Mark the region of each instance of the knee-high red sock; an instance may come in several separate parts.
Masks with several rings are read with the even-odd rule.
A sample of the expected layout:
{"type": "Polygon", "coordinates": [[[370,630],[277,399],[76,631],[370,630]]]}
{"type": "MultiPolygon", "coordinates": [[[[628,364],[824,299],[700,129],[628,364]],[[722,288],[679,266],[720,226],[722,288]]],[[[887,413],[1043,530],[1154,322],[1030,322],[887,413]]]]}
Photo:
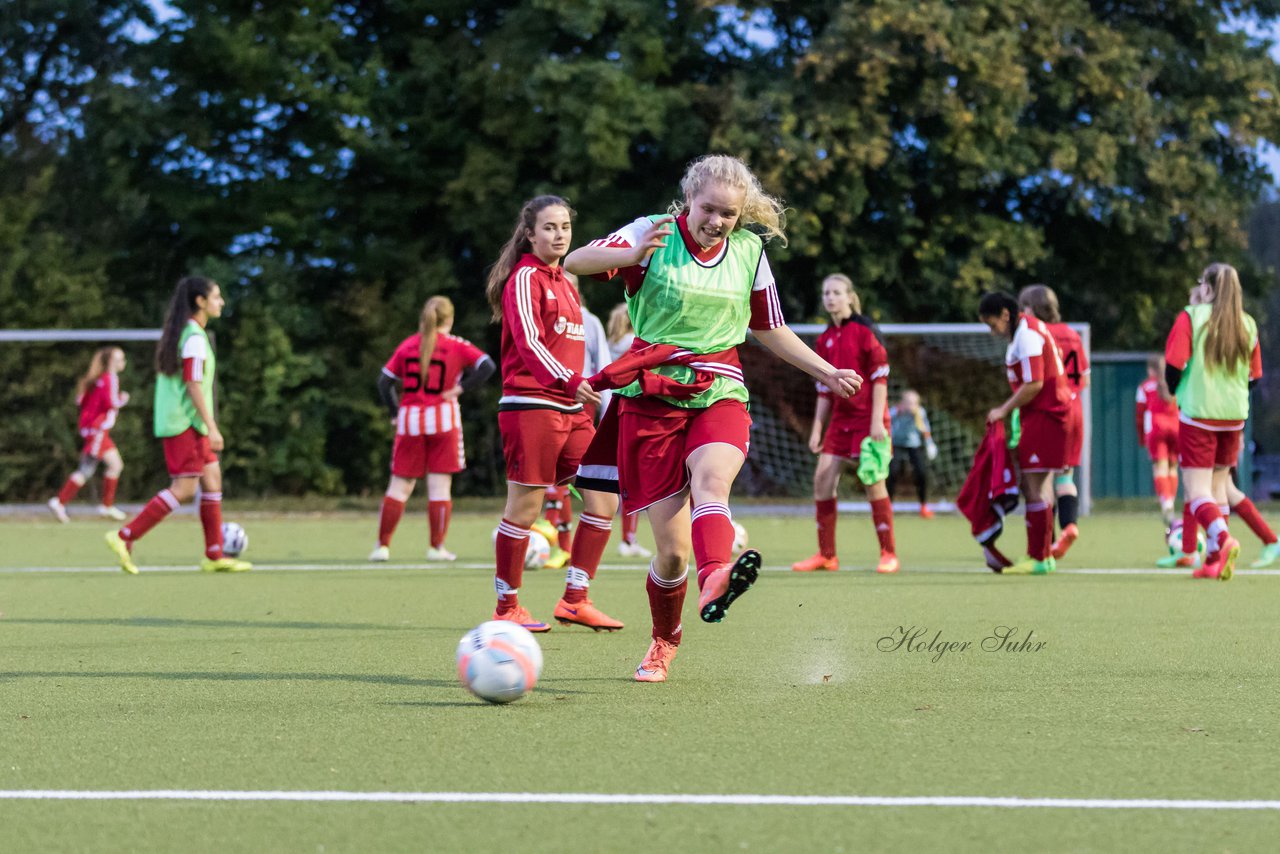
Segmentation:
{"type": "Polygon", "coordinates": [[[102,505],[108,507],[114,506],[115,498],[119,480],[118,478],[108,476],[103,479],[102,505]]]}
{"type": "Polygon", "coordinates": [[[433,548],[441,548],[445,541],[451,518],[452,500],[428,500],[428,516],[430,531],[430,543],[433,548]]]}
{"type": "Polygon", "coordinates": [[[732,559],[732,548],[735,536],[729,509],[726,504],[710,502],[695,507],[692,512],[692,543],[697,572],[699,590],[710,573],[730,563],[732,559]]]}
{"type": "Polygon", "coordinates": [[[873,523],[875,527],[882,553],[895,553],[895,544],[893,526],[893,514],[891,500],[886,497],[871,501],[871,510],[873,523]]]}
{"type": "Polygon", "coordinates": [[[1189,502],[1184,501],[1183,506],[1182,549],[1182,554],[1194,554],[1197,550],[1197,535],[1198,527],[1195,515],[1192,511],[1189,502]]]}
{"type": "Polygon", "coordinates": [[[499,526],[495,544],[495,589],[497,594],[499,611],[511,609],[518,605],[518,593],[521,583],[530,530],[519,526],[503,518],[499,526]]]}
{"type": "Polygon", "coordinates": [[[621,540],[629,545],[634,543],[638,526],[638,513],[622,514],[621,527],[621,540]]]}
{"type": "Polygon", "coordinates": [[[1191,502],[1191,509],[1197,521],[1205,530],[1208,543],[1208,551],[1213,552],[1218,551],[1222,543],[1229,535],[1227,524],[1219,507],[1211,498],[1199,498],[1191,502]]]}
{"type": "Polygon", "coordinates": [[[393,535],[401,519],[405,509],[405,502],[396,499],[389,496],[384,495],[379,520],[378,542],[380,546],[389,547],[393,535]]]}
{"type": "Polygon", "coordinates": [[[119,531],[121,538],[128,542],[136,541],[146,534],[168,515],[180,506],[178,501],[169,489],[165,489],[154,496],[137,516],[125,524],[119,531]]]}
{"type": "Polygon", "coordinates": [[[223,557],[223,541],[221,504],[222,496],[221,492],[204,492],[201,497],[199,513],[205,540],[205,556],[214,560],[223,557]]]}
{"type": "Polygon", "coordinates": [[[583,512],[580,516],[576,532],[572,539],[572,547],[570,563],[566,575],[565,601],[572,604],[586,600],[590,580],[594,579],[602,556],[611,535],[611,520],[583,512]]]}
{"type": "Polygon", "coordinates": [[[1041,501],[1027,503],[1025,510],[1027,533],[1027,547],[1028,555],[1033,559],[1039,561],[1045,560],[1048,556],[1049,540],[1051,536],[1052,516],[1052,511],[1046,503],[1041,501]]]}
{"type": "Polygon", "coordinates": [[[71,502],[83,485],[83,481],[77,481],[77,475],[71,475],[61,488],[57,496],[59,502],[65,505],[71,502]]]}
{"type": "Polygon", "coordinates": [[[815,500],[815,512],[819,553],[824,557],[829,558],[837,556],[836,555],[837,498],[815,500]]]}
{"type": "Polygon", "coordinates": [[[1277,537],[1273,530],[1263,518],[1253,502],[1246,497],[1236,504],[1230,507],[1231,513],[1241,518],[1264,544],[1271,544],[1277,542],[1277,537]]]}
{"type": "Polygon", "coordinates": [[[651,635],[653,639],[661,639],[679,645],[682,635],[681,615],[687,587],[687,571],[677,579],[667,581],[656,576],[651,565],[646,585],[650,606],[653,626],[651,635]]]}

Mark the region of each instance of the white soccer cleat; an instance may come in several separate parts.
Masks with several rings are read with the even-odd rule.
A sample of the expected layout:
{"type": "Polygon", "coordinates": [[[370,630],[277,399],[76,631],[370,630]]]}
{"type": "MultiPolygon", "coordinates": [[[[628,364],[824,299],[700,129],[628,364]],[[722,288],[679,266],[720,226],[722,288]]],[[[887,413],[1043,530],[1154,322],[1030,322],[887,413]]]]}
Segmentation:
{"type": "Polygon", "coordinates": [[[49,499],[47,504],[51,511],[59,522],[65,524],[71,522],[67,514],[64,506],[57,496],[49,499]]]}
{"type": "Polygon", "coordinates": [[[622,541],[618,547],[619,554],[625,557],[648,558],[652,558],[652,552],[637,542],[629,543],[622,541]]]}
{"type": "Polygon", "coordinates": [[[384,545],[378,545],[370,554],[368,558],[369,562],[385,562],[389,560],[390,556],[389,547],[384,545]]]}
{"type": "Polygon", "coordinates": [[[128,518],[126,514],[118,508],[114,506],[108,506],[99,504],[97,511],[100,516],[119,521],[123,521],[128,518]]]}
{"type": "Polygon", "coordinates": [[[426,553],[426,559],[429,561],[441,561],[452,562],[457,560],[457,555],[442,547],[438,548],[434,547],[429,547],[426,553]]]}

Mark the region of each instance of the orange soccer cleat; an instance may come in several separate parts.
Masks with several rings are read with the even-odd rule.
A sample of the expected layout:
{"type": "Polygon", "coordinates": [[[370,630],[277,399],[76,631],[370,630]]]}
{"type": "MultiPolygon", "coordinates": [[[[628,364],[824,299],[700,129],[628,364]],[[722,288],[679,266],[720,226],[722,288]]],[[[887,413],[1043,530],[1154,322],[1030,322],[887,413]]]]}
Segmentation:
{"type": "Polygon", "coordinates": [[[829,571],[835,571],[839,570],[839,562],[836,556],[827,557],[819,553],[805,559],[794,563],[791,568],[793,572],[811,572],[816,570],[829,571]]]}
{"type": "Polygon", "coordinates": [[[898,559],[894,553],[890,552],[881,552],[880,558],[876,569],[876,573],[887,574],[897,573],[901,567],[898,559]]]}
{"type": "Polygon", "coordinates": [[[1228,535],[1221,543],[1218,551],[1206,557],[1202,567],[1193,571],[1193,578],[1207,578],[1227,581],[1232,578],[1236,561],[1240,551],[1240,544],[1235,538],[1228,535]]]}
{"type": "Polygon", "coordinates": [[[931,519],[934,517],[934,513],[926,504],[922,504],[920,508],[919,515],[924,519],[931,519]]]}
{"type": "Polygon", "coordinates": [[[557,603],[553,614],[554,618],[563,625],[580,625],[597,631],[617,631],[624,627],[623,623],[605,614],[596,607],[590,599],[571,604],[561,598],[557,603]]]}
{"type": "Polygon", "coordinates": [[[748,549],[740,554],[735,564],[718,569],[710,573],[703,584],[699,599],[699,610],[701,619],[705,622],[722,622],[729,606],[755,583],[762,560],[760,553],[752,549],[748,549]]]}
{"type": "Polygon", "coordinates": [[[1076,523],[1071,523],[1064,528],[1058,540],[1052,544],[1050,552],[1052,557],[1059,559],[1065,556],[1080,534],[1076,523]]]}
{"type": "Polygon", "coordinates": [[[551,628],[549,624],[534,619],[529,611],[521,605],[505,610],[495,610],[492,620],[503,620],[513,622],[534,633],[548,632],[551,628]]]}
{"type": "Polygon", "coordinates": [[[634,680],[640,682],[666,682],[668,671],[678,649],[678,645],[662,639],[654,639],[642,662],[635,671],[634,680]]]}

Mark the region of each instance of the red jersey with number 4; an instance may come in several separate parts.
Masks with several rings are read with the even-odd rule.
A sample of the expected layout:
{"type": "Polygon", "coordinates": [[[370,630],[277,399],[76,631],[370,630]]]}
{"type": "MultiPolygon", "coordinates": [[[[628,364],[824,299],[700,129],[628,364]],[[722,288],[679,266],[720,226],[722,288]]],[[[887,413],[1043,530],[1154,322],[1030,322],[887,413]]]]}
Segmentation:
{"type": "Polygon", "coordinates": [[[109,431],[115,425],[117,410],[125,404],[121,399],[117,374],[106,372],[92,386],[88,388],[78,402],[80,410],[79,417],[79,428],[81,436],[86,437],[109,431]]]}
{"type": "Polygon", "coordinates": [[[443,400],[441,394],[457,385],[462,370],[473,365],[487,354],[465,339],[447,334],[438,334],[431,354],[427,380],[423,383],[420,368],[421,336],[415,333],[402,341],[383,369],[383,373],[401,382],[400,407],[397,416],[397,435],[431,435],[448,432],[460,426],[460,411],[456,400],[443,400]]]}
{"type": "Polygon", "coordinates": [[[1058,349],[1063,367],[1063,373],[1074,399],[1078,399],[1083,385],[1083,378],[1091,373],[1088,357],[1079,334],[1067,324],[1061,322],[1045,324],[1049,330],[1058,349]]]}
{"type": "MultiPolygon", "coordinates": [[[[833,399],[832,421],[858,424],[869,430],[872,405],[872,386],[877,384],[885,385],[890,371],[885,348],[871,320],[863,315],[855,314],[840,324],[832,323],[823,331],[815,343],[815,351],[836,368],[854,370],[866,381],[857,393],[846,399],[834,398],[824,384],[817,384],[818,394],[833,399]]],[[[891,425],[887,405],[884,414],[884,424],[887,429],[891,425]]]]}
{"type": "Polygon", "coordinates": [[[1021,409],[1039,411],[1064,419],[1070,407],[1071,395],[1063,369],[1061,358],[1051,332],[1046,324],[1028,313],[1022,313],[1019,318],[1013,339],[1007,348],[1006,357],[1007,378],[1015,394],[1026,383],[1040,381],[1044,384],[1039,392],[1021,409]]]}

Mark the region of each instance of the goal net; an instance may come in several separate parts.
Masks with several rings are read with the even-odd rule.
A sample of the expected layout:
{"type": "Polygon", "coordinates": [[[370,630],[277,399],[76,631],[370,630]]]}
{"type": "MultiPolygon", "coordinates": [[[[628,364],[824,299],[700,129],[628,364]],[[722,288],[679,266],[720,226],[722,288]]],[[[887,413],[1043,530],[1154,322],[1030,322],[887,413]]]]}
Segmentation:
{"type": "MultiPolygon", "coordinates": [[[[887,324],[879,326],[889,355],[889,406],[895,405],[907,388],[917,390],[930,421],[939,456],[928,464],[929,502],[946,510],[962,485],[985,430],[986,413],[1010,395],[1003,368],[1006,343],[992,336],[984,324],[887,324]]],[[[817,394],[813,383],[754,343],[740,349],[751,400],[752,433],[749,458],[735,484],[735,493],[754,496],[811,497],[815,458],[807,446],[817,394]]],[[[1083,393],[1085,436],[1081,468],[1075,473],[1083,513],[1089,510],[1090,402],[1087,388],[1083,393]]],[[[909,472],[897,483],[895,500],[914,508],[915,487],[909,472]]],[[[825,325],[805,324],[790,327],[812,347],[825,325]]],[[[842,478],[840,497],[861,500],[864,494],[852,476],[842,478]]],[[[1080,335],[1087,355],[1090,351],[1089,324],[1070,324],[1080,335]]]]}

